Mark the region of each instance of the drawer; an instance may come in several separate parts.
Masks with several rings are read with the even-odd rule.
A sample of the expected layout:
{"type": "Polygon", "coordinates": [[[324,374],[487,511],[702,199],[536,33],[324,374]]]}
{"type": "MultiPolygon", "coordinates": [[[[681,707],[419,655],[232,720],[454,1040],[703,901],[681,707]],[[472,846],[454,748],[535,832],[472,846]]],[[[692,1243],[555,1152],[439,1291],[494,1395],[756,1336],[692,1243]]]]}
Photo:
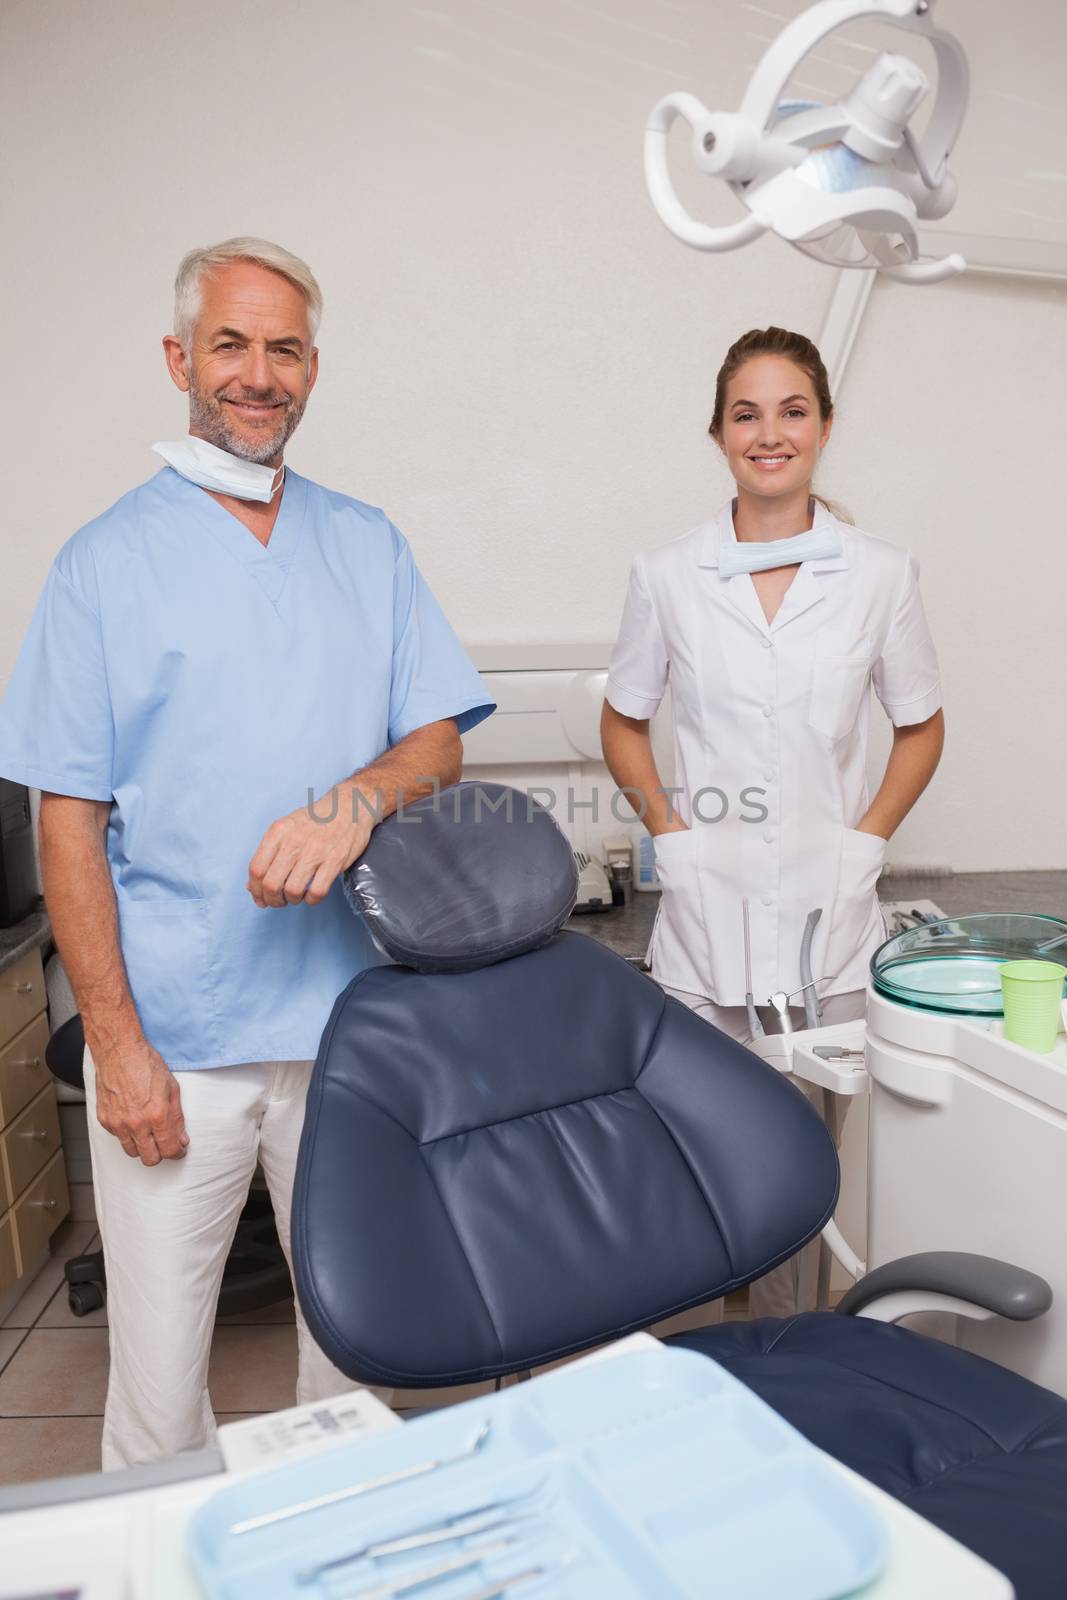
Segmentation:
{"type": "Polygon", "coordinates": [[[45,1249],[52,1234],[70,1211],[69,1194],[62,1152],[58,1150],[23,1196],[12,1206],[10,1214],[14,1227],[17,1264],[21,1276],[45,1249]]]}
{"type": "Polygon", "coordinates": [[[45,1061],[45,1052],[49,1037],[48,1014],[41,1014],[0,1050],[0,1128],[6,1127],[52,1079],[45,1061]]]}
{"type": "Polygon", "coordinates": [[[35,1017],[46,1009],[46,994],[40,948],[35,948],[0,973],[0,1046],[4,1046],[35,1017]]]}
{"type": "Polygon", "coordinates": [[[4,1295],[17,1280],[19,1273],[16,1257],[13,1226],[10,1214],[5,1214],[0,1220],[0,1298],[4,1295]]]}
{"type": "Polygon", "coordinates": [[[0,1136],[0,1165],[7,1190],[6,1203],[12,1203],[19,1197],[61,1145],[60,1125],[54,1085],[50,1083],[0,1136]]]}

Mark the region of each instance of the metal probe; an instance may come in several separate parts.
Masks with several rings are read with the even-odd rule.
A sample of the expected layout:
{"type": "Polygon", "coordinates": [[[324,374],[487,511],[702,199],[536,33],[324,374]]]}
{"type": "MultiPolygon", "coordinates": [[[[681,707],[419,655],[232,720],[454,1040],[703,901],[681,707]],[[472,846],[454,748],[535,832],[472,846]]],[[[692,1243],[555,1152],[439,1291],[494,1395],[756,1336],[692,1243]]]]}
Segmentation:
{"type": "Polygon", "coordinates": [[[742,898],[744,955],[746,991],[745,1001],[750,1038],[765,1036],[765,1029],[757,1013],[753,997],[749,909],[749,899],[742,898]]]}
{"type": "Polygon", "coordinates": [[[242,1520],[232,1525],[229,1531],[234,1535],[242,1535],[266,1526],[301,1516],[312,1511],[415,1478],[473,1457],[482,1447],[490,1431],[492,1419],[486,1419],[470,1445],[453,1456],[424,1462],[342,1489],[336,1490],[290,1506],[242,1520]]]}

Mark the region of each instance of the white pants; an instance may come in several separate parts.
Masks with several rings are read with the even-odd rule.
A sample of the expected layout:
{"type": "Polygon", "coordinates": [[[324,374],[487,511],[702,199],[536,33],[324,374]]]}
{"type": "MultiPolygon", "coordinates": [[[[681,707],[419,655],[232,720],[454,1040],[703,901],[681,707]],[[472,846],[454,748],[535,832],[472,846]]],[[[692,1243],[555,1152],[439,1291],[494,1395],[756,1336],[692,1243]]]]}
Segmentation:
{"type": "MultiPolygon", "coordinates": [[[[216,1308],[225,1263],[258,1159],[268,1184],[280,1240],[291,1269],[290,1218],[293,1183],[311,1061],[258,1063],[176,1073],[190,1145],[184,1158],[148,1167],[125,1153],[119,1141],[99,1124],[95,1114],[95,1074],[89,1049],[85,1050],[84,1073],[96,1208],[105,1259],[110,1340],[110,1371],[103,1430],[102,1463],[105,1470],[156,1460],[207,1446],[217,1433],[206,1381],[216,1308]]],[[[359,1388],[332,1365],[314,1342],[297,1305],[298,1375],[297,1404],[359,1388]]]]}
{"type": "MultiPolygon", "coordinates": [[[[751,1318],[788,1316],[816,1308],[820,1243],[817,1237],[786,1261],[749,1286],[749,1313],[751,1318]]],[[[666,993],[683,1002],[703,1018],[739,1042],[747,1043],[750,1037],[746,1007],[724,1007],[661,984],[666,993]]],[[[792,1080],[825,1119],[838,1146],[850,1100],[796,1079],[792,1080]]],[[[822,1012],[821,1027],[864,1018],[867,993],[860,990],[819,999],[822,1012]]],[[[780,1025],[770,1008],[758,1007],[758,1014],[768,1032],[777,1032],[780,1025]]],[[[789,1007],[794,1027],[799,1030],[806,1026],[802,1008],[789,1007]]],[[[709,1324],[722,1319],[722,1300],[709,1307],[709,1324]]]]}

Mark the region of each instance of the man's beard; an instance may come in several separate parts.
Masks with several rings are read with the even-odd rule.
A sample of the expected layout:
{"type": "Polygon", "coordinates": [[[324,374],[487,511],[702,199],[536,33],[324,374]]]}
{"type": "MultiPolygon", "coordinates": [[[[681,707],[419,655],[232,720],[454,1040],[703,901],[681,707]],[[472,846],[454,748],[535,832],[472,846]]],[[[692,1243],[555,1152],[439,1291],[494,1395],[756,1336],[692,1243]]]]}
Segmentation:
{"type": "Polygon", "coordinates": [[[277,412],[274,426],[253,438],[244,437],[232,427],[221,395],[204,393],[192,382],[189,389],[190,428],[213,445],[249,462],[266,464],[279,455],[301,420],[306,404],[306,397],[299,403],[286,393],[254,393],[246,391],[240,398],[262,404],[281,404],[283,408],[277,412]]]}

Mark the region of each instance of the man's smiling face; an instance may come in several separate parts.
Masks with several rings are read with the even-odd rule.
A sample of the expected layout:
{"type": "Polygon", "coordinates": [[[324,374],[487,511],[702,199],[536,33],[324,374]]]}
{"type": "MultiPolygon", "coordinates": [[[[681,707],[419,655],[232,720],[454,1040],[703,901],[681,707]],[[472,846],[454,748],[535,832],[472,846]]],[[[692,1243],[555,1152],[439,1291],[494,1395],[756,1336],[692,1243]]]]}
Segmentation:
{"type": "Polygon", "coordinates": [[[300,290],[281,275],[253,263],[240,261],[212,270],[202,281],[200,311],[182,366],[190,397],[190,432],[247,461],[278,466],[286,443],[299,423],[317,375],[317,353],[311,346],[307,304],[300,290]]]}

